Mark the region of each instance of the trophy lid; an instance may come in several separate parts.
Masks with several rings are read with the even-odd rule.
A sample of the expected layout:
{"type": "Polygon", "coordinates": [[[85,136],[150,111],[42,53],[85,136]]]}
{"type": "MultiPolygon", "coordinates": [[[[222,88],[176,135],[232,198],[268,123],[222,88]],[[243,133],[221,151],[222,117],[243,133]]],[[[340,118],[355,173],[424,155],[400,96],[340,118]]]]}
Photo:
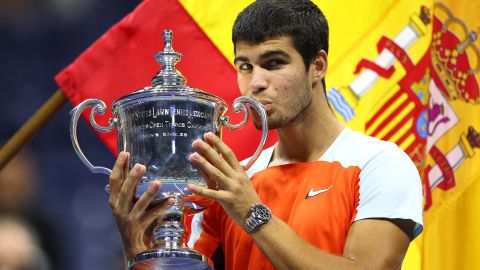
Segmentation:
{"type": "Polygon", "coordinates": [[[170,30],[164,30],[162,35],[163,37],[164,47],[162,51],[155,54],[154,58],[163,68],[151,79],[151,85],[118,99],[113,103],[113,107],[120,105],[129,104],[134,101],[137,101],[141,99],[163,96],[190,96],[210,100],[217,102],[220,101],[225,104],[223,100],[216,96],[195,88],[190,87],[185,84],[187,80],[174,66],[180,61],[183,56],[180,52],[175,51],[172,46],[173,32],[170,30]]]}
{"type": "Polygon", "coordinates": [[[164,30],[163,35],[164,47],[163,51],[157,53],[154,57],[157,62],[163,67],[152,80],[152,86],[178,86],[186,84],[186,79],[176,68],[175,70],[175,65],[180,61],[183,55],[172,48],[172,40],[173,34],[171,30],[164,30]]]}

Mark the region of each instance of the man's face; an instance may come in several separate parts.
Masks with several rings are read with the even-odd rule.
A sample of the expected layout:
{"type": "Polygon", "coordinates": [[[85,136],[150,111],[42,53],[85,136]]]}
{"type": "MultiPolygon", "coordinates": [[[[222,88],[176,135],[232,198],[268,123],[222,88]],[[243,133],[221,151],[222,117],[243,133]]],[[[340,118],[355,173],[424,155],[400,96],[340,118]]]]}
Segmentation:
{"type": "MultiPolygon", "coordinates": [[[[277,129],[289,123],[293,120],[298,119],[311,102],[312,90],[310,67],[308,73],[305,69],[305,66],[301,56],[295,49],[289,37],[280,37],[267,40],[259,44],[254,44],[243,42],[237,42],[234,63],[237,71],[238,83],[242,95],[252,97],[263,104],[267,113],[269,129],[277,129]]],[[[261,125],[257,115],[254,113],[254,121],[257,128],[261,125]]]]}

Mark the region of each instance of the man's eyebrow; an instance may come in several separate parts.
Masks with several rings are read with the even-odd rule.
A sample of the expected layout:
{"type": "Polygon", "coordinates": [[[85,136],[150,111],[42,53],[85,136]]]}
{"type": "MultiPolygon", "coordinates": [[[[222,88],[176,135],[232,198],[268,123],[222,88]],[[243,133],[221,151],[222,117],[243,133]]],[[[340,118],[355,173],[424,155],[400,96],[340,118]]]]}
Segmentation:
{"type": "Polygon", "coordinates": [[[284,57],[290,59],[291,57],[288,53],[282,50],[270,50],[261,54],[259,58],[262,59],[268,58],[274,56],[279,56],[284,57]]]}
{"type": "MultiPolygon", "coordinates": [[[[270,50],[261,54],[259,57],[260,60],[265,59],[270,57],[279,56],[284,57],[290,59],[291,57],[288,53],[282,50],[270,50]]],[[[244,56],[237,56],[236,58],[235,56],[233,63],[235,64],[238,62],[249,62],[249,58],[244,56]]]]}
{"type": "Polygon", "coordinates": [[[235,64],[240,61],[243,62],[249,62],[249,59],[247,57],[243,56],[237,56],[236,58],[235,56],[233,63],[235,64]]]}

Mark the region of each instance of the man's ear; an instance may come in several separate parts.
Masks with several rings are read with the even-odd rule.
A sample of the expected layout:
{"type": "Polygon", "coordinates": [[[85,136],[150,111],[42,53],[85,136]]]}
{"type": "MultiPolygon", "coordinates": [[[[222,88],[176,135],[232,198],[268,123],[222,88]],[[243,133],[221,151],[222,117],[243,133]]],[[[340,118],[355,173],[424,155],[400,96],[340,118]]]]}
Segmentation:
{"type": "Polygon", "coordinates": [[[328,61],[327,54],[324,50],[320,50],[315,58],[312,63],[313,67],[313,75],[314,81],[318,81],[322,80],[325,76],[328,68],[328,61]]]}

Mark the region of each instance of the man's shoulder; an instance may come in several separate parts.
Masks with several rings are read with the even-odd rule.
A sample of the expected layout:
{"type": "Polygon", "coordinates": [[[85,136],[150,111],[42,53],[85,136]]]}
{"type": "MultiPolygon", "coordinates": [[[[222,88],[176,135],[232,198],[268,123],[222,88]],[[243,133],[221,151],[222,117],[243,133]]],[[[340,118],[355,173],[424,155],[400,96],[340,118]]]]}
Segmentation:
{"type": "Polygon", "coordinates": [[[348,128],[345,128],[319,160],[333,162],[335,161],[341,163],[343,167],[356,166],[362,168],[366,166],[371,160],[381,156],[394,156],[403,155],[404,153],[397,145],[391,142],[385,141],[379,139],[348,128]]]}

